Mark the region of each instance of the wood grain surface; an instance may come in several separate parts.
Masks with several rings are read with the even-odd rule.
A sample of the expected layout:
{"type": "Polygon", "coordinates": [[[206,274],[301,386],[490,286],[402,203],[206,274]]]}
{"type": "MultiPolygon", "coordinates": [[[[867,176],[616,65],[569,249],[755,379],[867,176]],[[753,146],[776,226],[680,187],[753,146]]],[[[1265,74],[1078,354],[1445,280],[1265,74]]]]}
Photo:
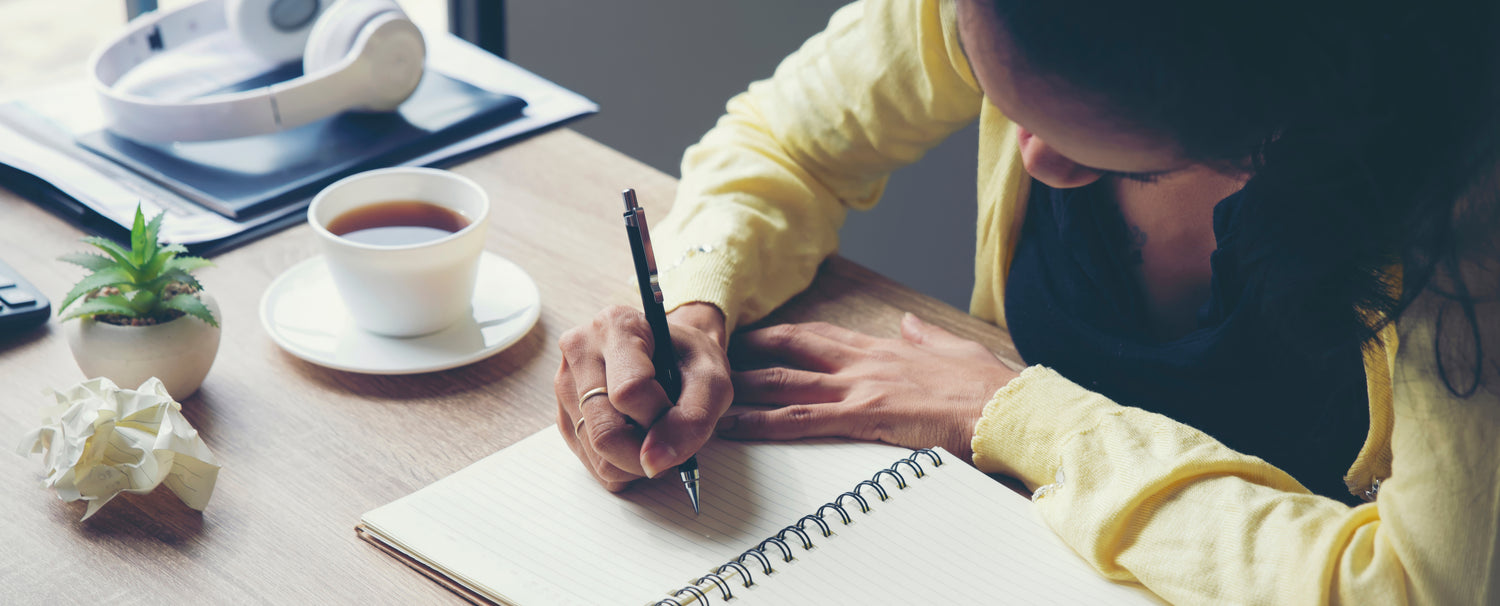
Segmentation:
{"type": "MultiPolygon", "coordinates": [[[[302,225],[222,255],[200,278],[223,306],[223,339],[215,366],[198,394],[183,402],[185,413],[223,465],[211,503],[202,514],[186,508],[164,488],[145,496],[123,495],[82,523],[83,503],[63,503],[39,485],[39,461],[11,455],[0,468],[0,603],[397,603],[458,602],[457,597],[357,539],[353,528],[363,512],[401,497],[555,422],[552,380],[561,359],[555,343],[562,331],[591,317],[607,303],[627,300],[630,254],[619,218],[619,190],[634,186],[653,217],[663,217],[673,197],[676,180],[569,130],[559,129],[453,168],[477,181],[491,194],[494,203],[487,249],[515,261],[538,282],[543,308],[539,324],[515,346],[489,359],[458,370],[389,378],[327,370],[285,354],[259,325],[258,306],[266,286],[284,270],[316,253],[313,233],[302,225]]],[[[901,312],[908,311],[1003,352],[1013,352],[1004,332],[933,299],[906,289],[847,260],[835,258],[825,264],[815,284],[771,321],[822,320],[882,336],[896,336],[901,312]]],[[[63,388],[83,379],[54,320],[42,329],[0,342],[0,447],[14,448],[22,433],[36,426],[47,388],[63,388]]],[[[56,302],[82,272],[55,260],[60,254],[83,249],[74,227],[8,192],[0,189],[0,255],[56,302]]]]}

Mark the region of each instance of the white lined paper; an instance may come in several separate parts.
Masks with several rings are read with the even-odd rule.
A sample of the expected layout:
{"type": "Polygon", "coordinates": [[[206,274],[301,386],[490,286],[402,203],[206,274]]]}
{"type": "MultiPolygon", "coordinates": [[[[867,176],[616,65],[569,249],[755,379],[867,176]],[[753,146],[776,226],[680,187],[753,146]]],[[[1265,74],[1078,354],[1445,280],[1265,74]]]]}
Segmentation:
{"type": "MultiPolygon", "coordinates": [[[[734,558],[913,451],[888,445],[826,440],[778,443],[711,442],[698,456],[703,471],[702,514],[695,518],[675,473],[615,496],[599,487],[552,427],[363,517],[364,524],[379,537],[482,594],[505,604],[650,604],[734,558]]],[[[1021,603],[1152,603],[1145,591],[1103,580],[1034,518],[1030,502],[941,450],[945,464],[935,469],[923,454],[916,459],[928,473],[919,480],[905,464],[899,468],[909,487],[901,491],[888,475],[880,482],[892,497],[883,503],[868,486],[861,492],[872,510],[862,514],[853,499],[843,501],[854,522],[846,527],[830,509],[825,519],[835,534],[824,538],[815,523],[805,525],[815,548],[806,552],[795,534],[786,535],[794,561],[786,564],[776,545],[765,549],[776,572],[767,576],[756,559],[745,560],[755,585],[746,590],[735,572],[725,574],[738,603],[919,603],[955,600],[990,602],[1000,596],[1021,603]]],[[[699,586],[715,605],[722,603],[719,589],[710,582],[699,586]]],[[[679,602],[695,603],[685,592],[679,602]]]]}

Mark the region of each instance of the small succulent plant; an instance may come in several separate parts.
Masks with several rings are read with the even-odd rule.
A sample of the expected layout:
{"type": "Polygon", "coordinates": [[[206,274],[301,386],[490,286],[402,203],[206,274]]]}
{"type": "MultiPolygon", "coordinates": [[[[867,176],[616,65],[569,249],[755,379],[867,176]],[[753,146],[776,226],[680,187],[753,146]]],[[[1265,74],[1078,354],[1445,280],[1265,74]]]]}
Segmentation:
{"type": "Polygon", "coordinates": [[[190,273],[213,264],[202,257],[180,256],[188,250],[180,244],[162,246],[157,237],[165,213],[160,213],[148,222],[138,205],[131,233],[131,249],[127,250],[113,241],[100,237],[86,237],[81,240],[103,251],[103,255],[91,252],[63,255],[59,260],[81,266],[91,272],[73,287],[59,307],[62,320],[77,318],[94,318],[107,323],[125,325],[147,325],[167,322],[186,314],[214,326],[218,325],[211,311],[198,296],[203,287],[190,273]],[[77,300],[79,305],[68,309],[77,300]]]}

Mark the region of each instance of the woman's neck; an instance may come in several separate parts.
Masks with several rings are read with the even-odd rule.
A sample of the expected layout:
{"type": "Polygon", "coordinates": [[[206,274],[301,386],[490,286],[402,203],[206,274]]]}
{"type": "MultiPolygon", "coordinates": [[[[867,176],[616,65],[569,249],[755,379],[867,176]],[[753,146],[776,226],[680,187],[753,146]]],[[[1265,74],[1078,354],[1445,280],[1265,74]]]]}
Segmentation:
{"type": "Polygon", "coordinates": [[[1211,281],[1210,256],[1217,246],[1213,225],[1213,211],[1218,202],[1242,188],[1249,177],[1225,175],[1202,167],[1176,172],[1150,184],[1114,178],[1107,185],[1129,230],[1138,261],[1136,279],[1146,302],[1151,332],[1158,340],[1168,340],[1182,336],[1196,328],[1197,311],[1209,297],[1211,281]]]}

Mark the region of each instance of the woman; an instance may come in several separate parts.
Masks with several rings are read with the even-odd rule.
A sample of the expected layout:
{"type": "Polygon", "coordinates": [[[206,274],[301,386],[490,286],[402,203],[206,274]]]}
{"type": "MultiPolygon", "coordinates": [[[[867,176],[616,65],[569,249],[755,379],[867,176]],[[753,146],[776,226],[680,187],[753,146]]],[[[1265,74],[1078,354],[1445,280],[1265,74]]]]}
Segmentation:
{"type": "Polygon", "coordinates": [[[585,464],[612,491],[678,464],[716,432],[730,438],[855,437],[916,447],[939,444],[988,471],[1016,476],[1035,491],[1046,523],[1105,576],[1142,583],[1173,602],[1377,602],[1497,603],[1500,583],[1500,449],[1493,444],[1500,419],[1500,252],[1496,252],[1495,9],[1487,3],[1260,3],[1231,14],[1215,3],[983,0],[868,0],[845,8],[770,78],[730,101],[727,114],[685,157],[678,201],[655,235],[662,261],[683,260],[662,276],[684,373],[684,392],[674,408],[651,379],[650,333],[638,311],[614,308],[564,335],[557,385],[560,429],[585,464]],[[825,325],[774,326],[735,335],[735,349],[780,365],[731,373],[724,353],[733,329],[759,319],[809,283],[818,263],[833,251],[845,209],[872,206],[888,174],[977,117],[980,124],[979,224],[973,314],[1009,329],[1030,367],[1016,374],[980,347],[907,316],[899,340],[878,339],[825,325]],[[782,406],[724,418],[731,401],[782,406]]]}

